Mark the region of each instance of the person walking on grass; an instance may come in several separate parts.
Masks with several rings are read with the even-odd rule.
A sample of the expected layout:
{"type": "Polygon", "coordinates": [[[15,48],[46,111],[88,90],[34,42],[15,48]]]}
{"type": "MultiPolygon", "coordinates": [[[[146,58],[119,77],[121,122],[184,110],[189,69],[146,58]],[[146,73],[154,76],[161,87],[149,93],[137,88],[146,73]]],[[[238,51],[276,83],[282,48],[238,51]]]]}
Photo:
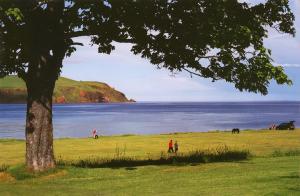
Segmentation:
{"type": "Polygon", "coordinates": [[[168,146],[169,146],[168,151],[168,153],[173,152],[174,152],[173,146],[173,142],[174,141],[170,140],[168,146]]]}
{"type": "Polygon", "coordinates": [[[94,139],[98,139],[98,137],[97,130],[95,128],[92,132],[93,137],[94,139]]]}
{"type": "Polygon", "coordinates": [[[174,144],[175,152],[176,154],[178,150],[178,144],[176,140],[174,144]]]}

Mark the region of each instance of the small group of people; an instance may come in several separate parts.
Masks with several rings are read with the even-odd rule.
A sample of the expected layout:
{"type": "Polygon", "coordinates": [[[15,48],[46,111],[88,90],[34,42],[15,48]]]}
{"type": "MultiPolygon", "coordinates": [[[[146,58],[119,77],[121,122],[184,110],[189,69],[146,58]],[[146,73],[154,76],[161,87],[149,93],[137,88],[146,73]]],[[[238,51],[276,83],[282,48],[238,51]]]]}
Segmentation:
{"type": "Polygon", "coordinates": [[[172,138],[169,142],[168,147],[168,153],[172,153],[170,152],[175,153],[173,152],[177,153],[178,151],[178,142],[176,141],[175,140],[174,147],[173,149],[173,142],[172,138]]]}

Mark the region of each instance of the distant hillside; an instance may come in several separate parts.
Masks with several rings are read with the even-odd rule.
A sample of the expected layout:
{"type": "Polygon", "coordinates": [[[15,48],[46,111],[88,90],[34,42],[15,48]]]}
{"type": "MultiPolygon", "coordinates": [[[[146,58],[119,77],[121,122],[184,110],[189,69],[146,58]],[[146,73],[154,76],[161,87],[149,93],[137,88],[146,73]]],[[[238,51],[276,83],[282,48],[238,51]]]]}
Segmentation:
{"type": "MultiPolygon", "coordinates": [[[[56,83],[56,86],[54,91],[53,102],[56,103],[90,103],[113,102],[129,102],[132,100],[128,100],[124,94],[116,90],[108,85],[104,83],[97,82],[77,81],[62,77],[60,77],[56,83]]],[[[16,76],[7,76],[7,77],[0,79],[0,103],[26,103],[26,99],[27,95],[25,83],[19,78],[16,76]]]]}

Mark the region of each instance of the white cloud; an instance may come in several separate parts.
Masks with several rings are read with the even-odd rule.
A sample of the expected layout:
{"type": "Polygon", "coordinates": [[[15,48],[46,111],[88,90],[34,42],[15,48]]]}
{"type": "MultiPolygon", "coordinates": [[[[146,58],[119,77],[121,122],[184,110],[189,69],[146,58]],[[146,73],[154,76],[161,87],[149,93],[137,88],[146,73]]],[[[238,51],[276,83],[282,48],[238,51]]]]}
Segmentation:
{"type": "Polygon", "coordinates": [[[300,64],[282,64],[282,66],[287,67],[300,67],[300,64]]]}
{"type": "MultiPolygon", "coordinates": [[[[78,51],[72,56],[64,61],[64,66],[62,75],[79,80],[88,80],[101,81],[105,82],[126,94],[129,98],[133,98],[139,101],[240,101],[267,100],[300,99],[298,94],[299,84],[297,76],[292,75],[295,80],[293,87],[271,85],[269,96],[262,96],[258,94],[250,93],[241,93],[233,87],[235,85],[222,82],[213,83],[208,79],[203,79],[196,77],[190,78],[189,74],[181,73],[174,77],[170,77],[170,72],[166,70],[157,70],[154,65],[150,64],[147,60],[135,55],[130,52],[131,45],[114,43],[117,49],[109,55],[101,54],[97,53],[97,46],[90,46],[90,39],[87,37],[79,37],[74,41],[85,43],[83,47],[78,46],[78,51]]],[[[300,45],[299,34],[300,28],[299,24],[300,4],[300,0],[295,1],[291,1],[292,8],[296,16],[296,24],[297,32],[296,39],[287,34],[279,34],[274,30],[270,30],[269,38],[265,40],[266,47],[272,49],[272,57],[277,64],[282,65],[293,74],[297,74],[294,70],[300,68],[300,57],[299,59],[300,45]]],[[[260,1],[246,1],[256,3],[260,1]]]]}

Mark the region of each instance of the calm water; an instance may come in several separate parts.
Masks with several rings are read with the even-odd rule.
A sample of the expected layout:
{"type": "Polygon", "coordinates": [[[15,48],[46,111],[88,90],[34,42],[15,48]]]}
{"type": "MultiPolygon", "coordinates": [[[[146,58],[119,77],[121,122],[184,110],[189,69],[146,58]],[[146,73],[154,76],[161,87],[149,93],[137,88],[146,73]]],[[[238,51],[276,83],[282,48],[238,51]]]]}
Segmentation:
{"type": "MultiPolygon", "coordinates": [[[[54,135],[56,138],[61,137],[86,137],[90,135],[91,130],[95,128],[100,131],[100,135],[131,134],[149,134],[175,132],[190,132],[214,130],[229,130],[235,127],[243,129],[251,128],[256,129],[265,128],[274,123],[278,123],[285,121],[295,120],[298,128],[300,124],[300,102],[241,102],[233,103],[209,102],[209,103],[202,102],[198,103],[139,103],[117,104],[88,104],[54,105],[54,135]]],[[[0,138],[24,138],[24,131],[26,106],[22,104],[0,104],[0,138]]]]}

